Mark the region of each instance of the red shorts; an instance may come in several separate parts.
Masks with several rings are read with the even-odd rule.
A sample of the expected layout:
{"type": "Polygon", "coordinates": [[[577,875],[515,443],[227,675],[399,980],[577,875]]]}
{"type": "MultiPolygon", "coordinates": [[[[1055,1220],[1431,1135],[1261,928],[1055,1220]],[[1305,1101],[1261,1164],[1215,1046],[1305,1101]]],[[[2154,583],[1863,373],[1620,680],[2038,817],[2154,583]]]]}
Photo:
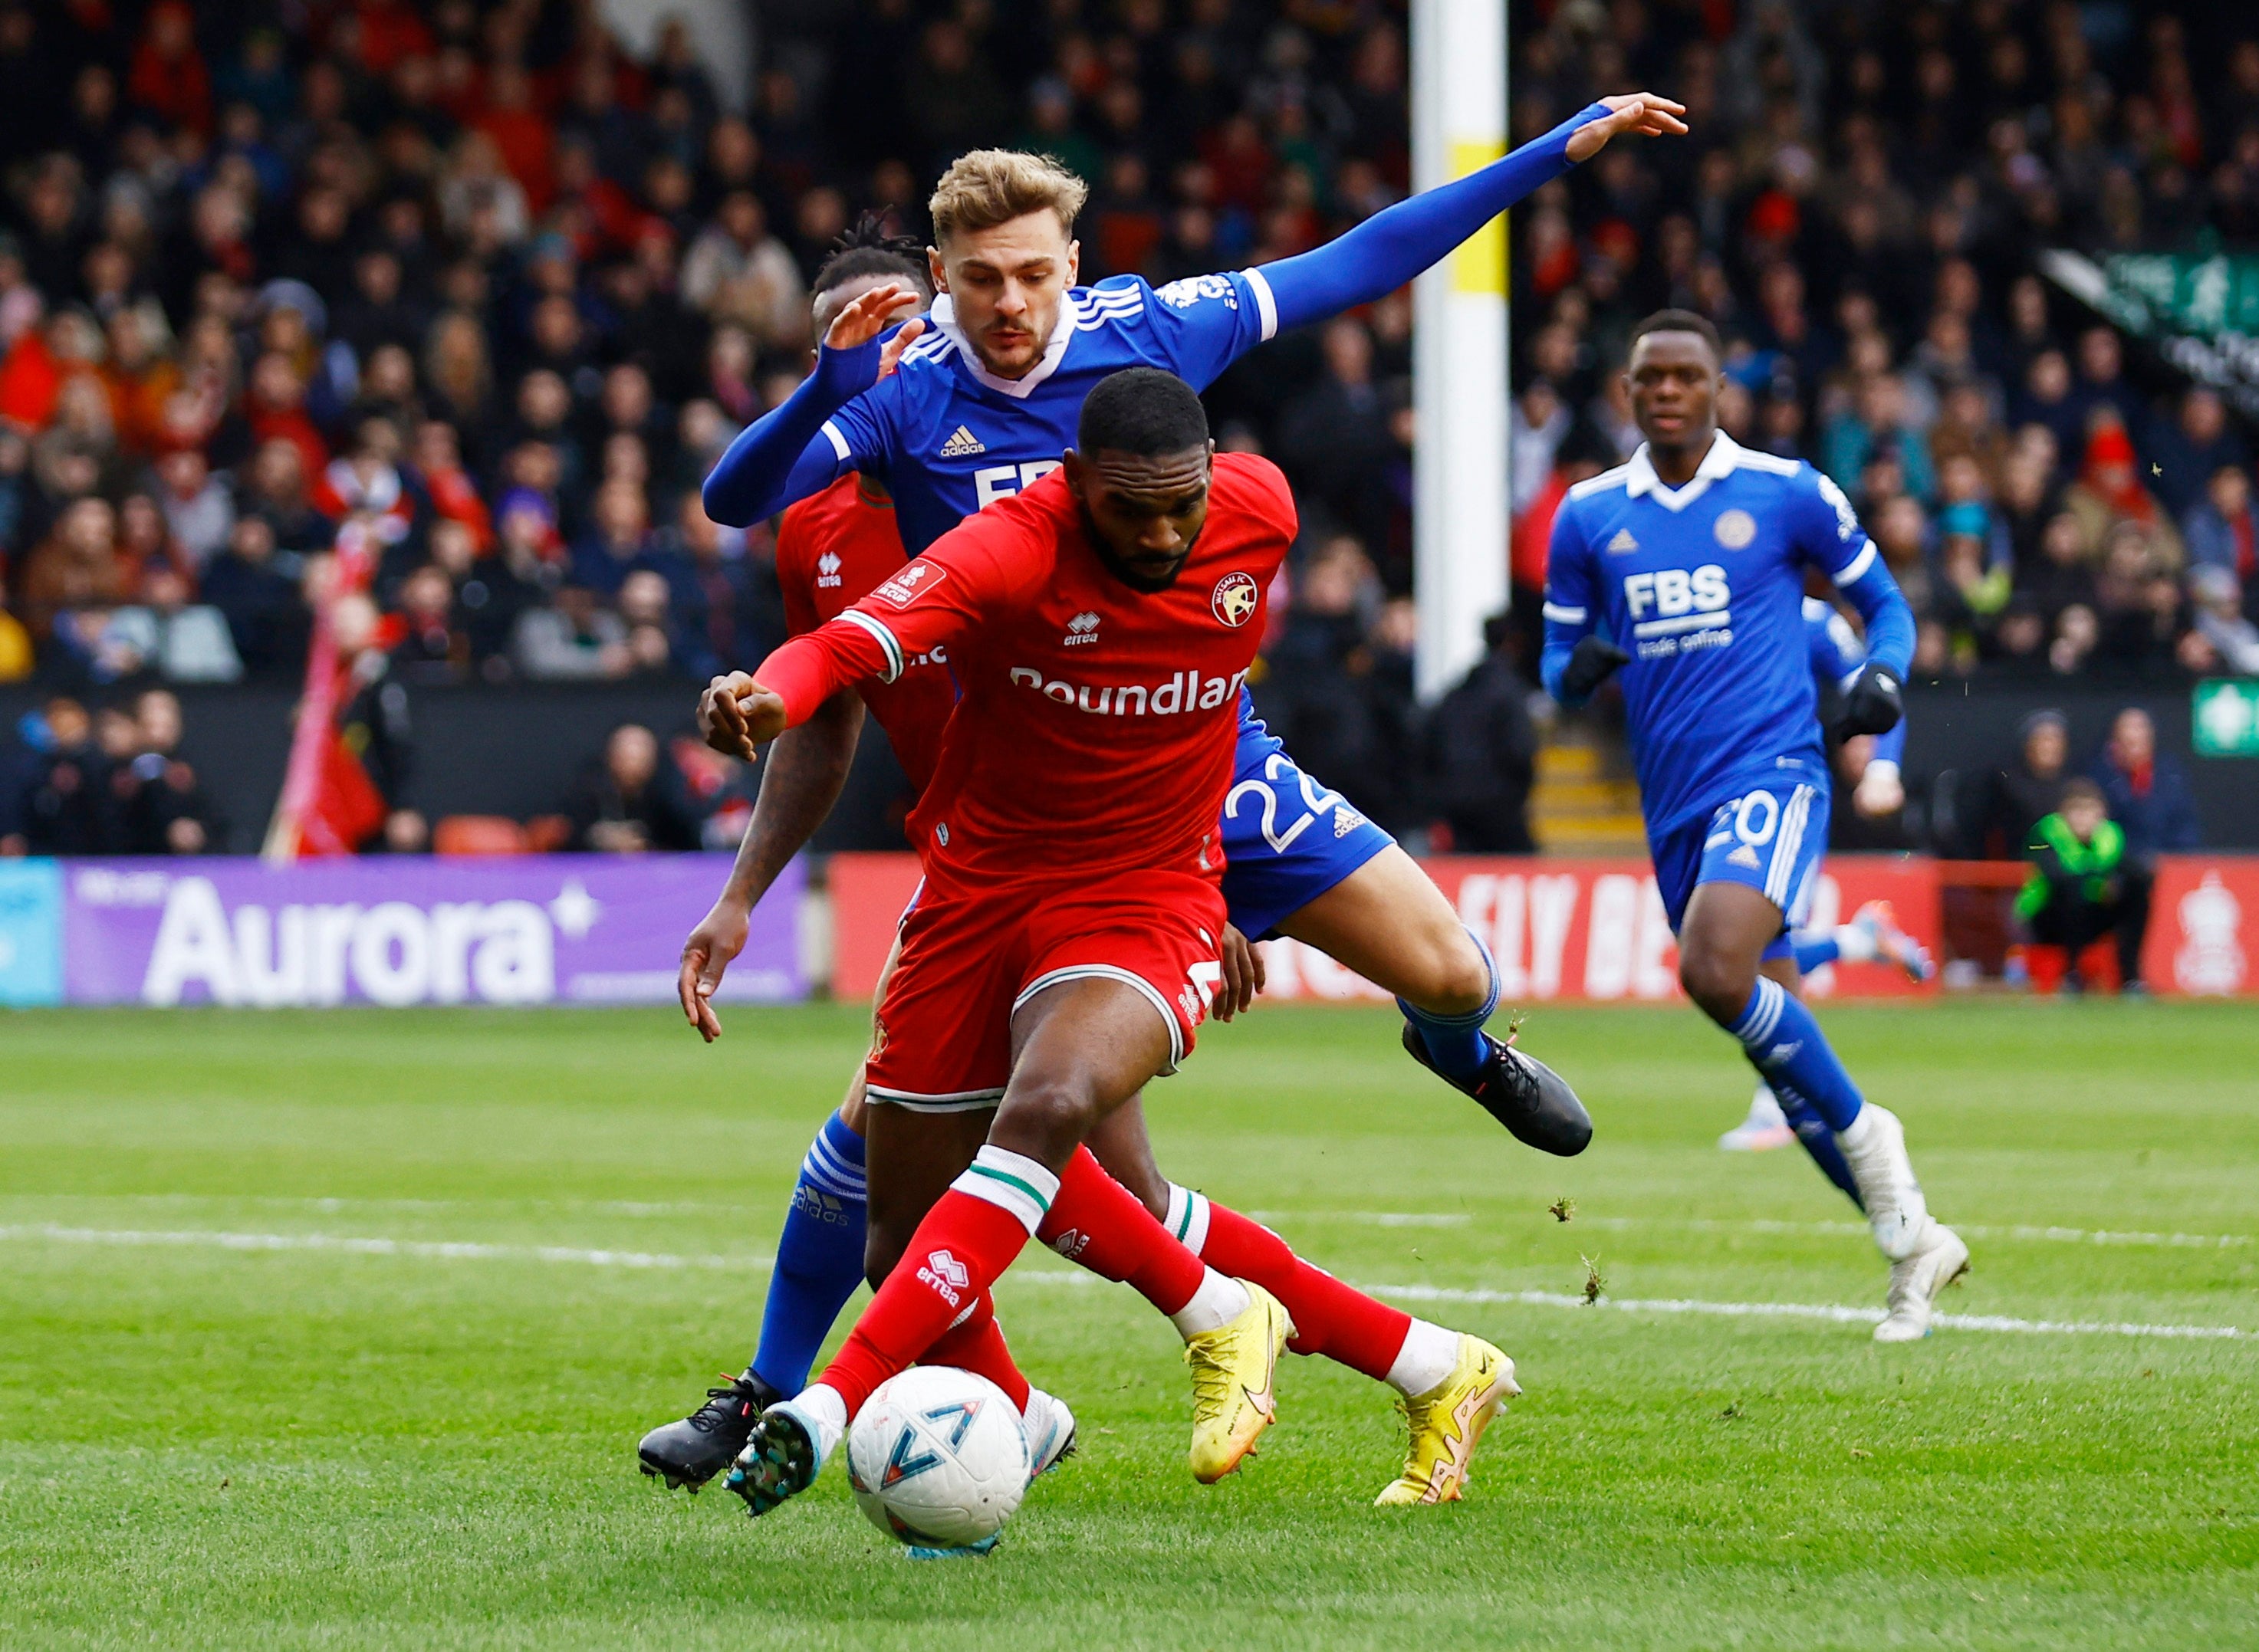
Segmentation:
{"type": "Polygon", "coordinates": [[[900,951],[879,1009],[866,1074],[868,1100],[926,1111],[961,1111],[995,1107],[1011,1072],[1011,1016],[1033,994],[1060,981],[1093,977],[1117,979],[1144,994],[1167,1025],[1172,1071],[1191,1050],[1220,981],[1224,903],[1214,883],[1189,874],[1147,871],[1065,887],[1052,884],[948,894],[926,885],[902,923],[900,951]]]}

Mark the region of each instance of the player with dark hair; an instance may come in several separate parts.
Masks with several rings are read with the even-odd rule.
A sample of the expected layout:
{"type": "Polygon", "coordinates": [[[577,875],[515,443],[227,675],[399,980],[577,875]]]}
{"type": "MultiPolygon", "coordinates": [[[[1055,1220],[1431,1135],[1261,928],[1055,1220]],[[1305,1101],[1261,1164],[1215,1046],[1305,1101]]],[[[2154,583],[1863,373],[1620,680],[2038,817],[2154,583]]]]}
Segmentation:
{"type": "MultiPolygon", "coordinates": [[[[1273,1416],[1274,1363],[1294,1327],[1272,1293],[1202,1263],[1099,1166],[1082,1143],[1101,1122],[1187,1055],[1219,983],[1224,913],[1218,816],[1233,765],[1238,692],[1260,635],[1265,594],[1297,530],[1292,495],[1267,460],[1214,453],[1197,395],[1173,374],[1137,368],[1111,375],[1088,394],[1063,470],[964,523],[840,617],[777,651],[748,684],[717,697],[714,716],[750,747],[803,720],[832,693],[867,676],[898,678],[917,655],[946,650],[963,695],[912,824],[926,872],[880,1009],[866,1077],[872,1094],[994,1103],[978,1111],[873,1109],[873,1196],[889,1181],[901,1208],[923,1212],[913,1234],[873,1223],[871,1273],[885,1282],[817,1385],[764,1411],[730,1484],[758,1514],[807,1486],[873,1387],[916,1358],[979,1370],[1024,1406],[1031,1393],[995,1329],[989,1287],[1031,1235],[1053,1242],[1081,1264],[1137,1286],[1185,1335],[1194,1375],[1194,1473],[1206,1482],[1232,1471],[1273,1416]],[[1108,646],[1079,645],[1095,629],[1108,646]]],[[[1510,1361],[1479,1342],[1484,1371],[1468,1398],[1465,1449],[1513,1387],[1510,1361]]]]}
{"type": "Polygon", "coordinates": [[[1913,639],[1913,615],[1840,488],[1807,465],[1743,448],[1716,427],[1721,359],[1715,329],[1700,315],[1664,310],[1634,329],[1625,382],[1644,442],[1628,464],[1571,487],[1555,521],[1549,559],[1543,682],[1563,704],[1578,705],[1620,670],[1648,837],[1688,996],[1736,1038],[1772,1089],[1825,1122],[1824,1139],[1806,1143],[1825,1171],[1834,1153],[1892,1271],[1879,1341],[1905,1341],[1928,1334],[1938,1293],[1968,1265],[1966,1244],[1929,1214],[1896,1116],[1863,1099],[1792,987],[1798,978],[1790,935],[1802,920],[1826,837],[1830,793],[1801,613],[1805,568],[1818,567],[1853,604],[1865,623],[1867,659],[1846,686],[1838,727],[1846,735],[1881,733],[1897,724],[1913,639]]]}
{"type": "MultiPolygon", "coordinates": [[[[1107,1119],[1090,1143],[1097,1159],[1192,1249],[1278,1295],[1296,1321],[1295,1353],[1327,1356],[1399,1391],[1411,1427],[1405,1471],[1386,1497],[1410,1486],[1422,1501],[1451,1499],[1487,1413],[1462,1404],[1488,1386],[1490,1347],[1377,1301],[1299,1258],[1278,1235],[1236,1212],[1167,1181],[1156,1165],[1137,1099],[1107,1119]]],[[[878,1232],[880,1255],[895,1250],[929,1199],[901,1214],[873,1210],[866,1171],[868,1093],[859,1070],[838,1110],[826,1120],[804,1158],[786,1214],[754,1359],[737,1378],[725,1377],[693,1413],[649,1430],[638,1447],[644,1472],[695,1490],[737,1456],[760,1408],[800,1389],[832,1323],[865,1275],[866,1235],[878,1232]]],[[[710,998],[746,937],[750,910],[834,804],[848,771],[866,708],[882,725],[909,779],[922,793],[930,780],[958,687],[938,651],[912,659],[894,682],[869,680],[839,690],[770,751],[753,818],[724,891],[685,943],[681,986],[684,1013],[710,1042],[721,1030],[710,998]]],[[[884,489],[857,474],[785,512],[777,563],[791,634],[801,635],[843,612],[902,569],[904,555],[884,489]]],[[[815,280],[817,326],[877,286],[925,275],[866,218],[815,280]]],[[[1215,1006],[1223,1018],[1245,1007],[1261,977],[1240,930],[1227,924],[1222,937],[1225,976],[1215,1006]]],[[[986,1113],[995,1099],[887,1097],[893,1111],[986,1113]]],[[[1062,1410],[1038,1392],[1030,1431],[1040,1435],[1062,1410]]],[[[883,998],[893,967],[891,957],[879,984],[883,998]]],[[[1086,630],[1083,645],[1103,641],[1086,630]]]]}

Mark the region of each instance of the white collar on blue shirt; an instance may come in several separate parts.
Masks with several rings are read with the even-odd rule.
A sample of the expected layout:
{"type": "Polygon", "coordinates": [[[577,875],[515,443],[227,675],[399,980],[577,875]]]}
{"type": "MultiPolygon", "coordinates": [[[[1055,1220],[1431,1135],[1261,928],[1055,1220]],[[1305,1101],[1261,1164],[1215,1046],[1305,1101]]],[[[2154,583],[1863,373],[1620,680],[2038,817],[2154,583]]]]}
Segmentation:
{"type": "Polygon", "coordinates": [[[1080,319],[1080,311],[1072,289],[1062,294],[1058,315],[1042,356],[1028,373],[1017,379],[1001,378],[987,369],[955,319],[952,296],[946,293],[937,294],[928,316],[935,328],[955,345],[969,374],[980,385],[1016,399],[1025,399],[1058,368],[1080,319]]]}
{"type": "Polygon", "coordinates": [[[1651,493],[1659,503],[1674,512],[1681,511],[1700,496],[1712,482],[1729,477],[1741,465],[1746,450],[1721,429],[1687,484],[1675,490],[1663,482],[1652,465],[1648,445],[1643,441],[1628,462],[1626,481],[1627,497],[1635,498],[1651,493]]]}

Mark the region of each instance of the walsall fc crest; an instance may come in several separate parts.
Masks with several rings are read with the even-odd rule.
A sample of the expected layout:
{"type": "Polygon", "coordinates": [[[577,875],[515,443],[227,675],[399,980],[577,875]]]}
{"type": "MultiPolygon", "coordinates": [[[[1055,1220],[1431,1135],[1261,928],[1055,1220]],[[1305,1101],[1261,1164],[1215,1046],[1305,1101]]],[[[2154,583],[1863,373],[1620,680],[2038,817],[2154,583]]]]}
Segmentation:
{"type": "Polygon", "coordinates": [[[1243,573],[1233,573],[1218,580],[1212,595],[1212,609],[1216,618],[1226,626],[1236,629],[1244,624],[1256,612],[1259,596],[1258,587],[1251,577],[1243,573]]]}

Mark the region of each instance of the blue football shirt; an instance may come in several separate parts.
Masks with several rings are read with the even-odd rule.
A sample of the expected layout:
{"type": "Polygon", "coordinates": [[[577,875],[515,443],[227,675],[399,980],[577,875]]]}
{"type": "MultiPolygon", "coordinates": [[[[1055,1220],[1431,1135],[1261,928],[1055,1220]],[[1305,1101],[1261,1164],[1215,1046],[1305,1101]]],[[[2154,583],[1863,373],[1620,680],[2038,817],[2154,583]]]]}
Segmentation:
{"type": "Polygon", "coordinates": [[[1787,773],[1824,787],[1827,776],[1803,604],[1805,568],[1814,566],[1844,587],[1878,570],[1878,556],[1841,488],[1807,464],[1744,448],[1721,431],[1692,481],[1675,491],[1660,481],[1643,445],[1628,463],[1572,487],[1556,517],[1550,551],[1545,616],[1555,626],[1600,632],[1634,657],[1620,673],[1646,823],[1652,837],[1708,813],[1764,776],[1787,773]]]}

